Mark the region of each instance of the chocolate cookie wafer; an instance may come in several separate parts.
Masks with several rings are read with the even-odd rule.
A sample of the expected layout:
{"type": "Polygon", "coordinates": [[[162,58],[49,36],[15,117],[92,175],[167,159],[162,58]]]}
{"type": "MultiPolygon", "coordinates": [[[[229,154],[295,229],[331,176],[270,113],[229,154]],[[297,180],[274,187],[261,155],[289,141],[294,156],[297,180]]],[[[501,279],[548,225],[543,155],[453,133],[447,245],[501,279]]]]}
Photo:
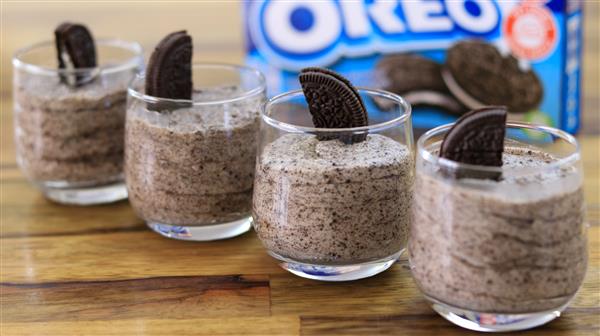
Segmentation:
{"type": "MultiPolygon", "coordinates": [[[[405,99],[413,106],[429,106],[439,108],[447,112],[454,114],[462,114],[467,112],[467,108],[452,95],[446,86],[442,78],[441,71],[441,65],[435,61],[419,55],[407,53],[401,54],[394,54],[383,57],[376,65],[376,72],[377,80],[382,83],[384,89],[400,95],[405,99]]],[[[374,101],[378,106],[385,110],[391,108],[380,101],[374,101]]]]}
{"type": "MultiPolygon", "coordinates": [[[[459,118],[446,134],[442,142],[440,149],[440,157],[448,159],[456,162],[477,165],[498,167],[502,166],[502,155],[504,148],[504,139],[506,127],[506,122],[507,112],[506,107],[500,106],[491,106],[471,111],[459,118]]],[[[457,174],[461,177],[471,177],[497,179],[501,176],[496,172],[485,173],[484,176],[470,176],[463,171],[458,170],[457,174]]]]}
{"type": "Polygon", "coordinates": [[[539,105],[543,96],[543,87],[537,75],[530,69],[520,68],[519,61],[512,54],[504,55],[493,45],[480,40],[464,40],[457,43],[448,50],[446,61],[442,74],[446,84],[455,97],[468,107],[473,109],[488,105],[506,105],[509,111],[513,113],[523,113],[535,108],[539,105]]]}
{"type": "MultiPolygon", "coordinates": [[[[92,34],[84,25],[65,22],[59,25],[54,31],[58,63],[59,69],[82,69],[93,68],[97,66],[95,43],[92,34]]],[[[90,73],[83,73],[73,76],[60,73],[61,82],[74,86],[79,86],[90,82],[95,77],[90,73]]]]}
{"type": "MultiPolygon", "coordinates": [[[[347,79],[336,73],[330,70],[321,68],[306,68],[300,73],[299,79],[309,106],[309,110],[312,116],[314,125],[319,128],[348,128],[364,126],[368,126],[368,118],[366,110],[358,92],[347,79]]],[[[341,140],[345,142],[357,142],[364,141],[366,134],[358,134],[341,140]]],[[[338,137],[337,135],[327,136],[320,135],[319,140],[327,140],[338,137]]]]}
{"type": "MultiPolygon", "coordinates": [[[[191,63],[193,49],[191,36],[185,31],[179,31],[170,34],[163,38],[155,48],[150,58],[146,73],[145,91],[147,95],[163,98],[185,100],[191,100],[193,89],[191,63]]],[[[153,103],[149,107],[156,110],[169,107],[164,104],[157,104],[153,103]]]]}

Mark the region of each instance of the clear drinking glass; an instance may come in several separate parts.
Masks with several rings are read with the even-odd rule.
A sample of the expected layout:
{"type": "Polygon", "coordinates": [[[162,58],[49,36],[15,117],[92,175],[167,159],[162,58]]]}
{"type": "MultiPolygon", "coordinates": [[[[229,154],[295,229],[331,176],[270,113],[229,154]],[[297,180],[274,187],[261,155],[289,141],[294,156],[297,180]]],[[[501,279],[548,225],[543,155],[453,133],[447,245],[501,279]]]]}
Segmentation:
{"type": "Polygon", "coordinates": [[[144,219],[150,228],[161,235],[172,238],[188,240],[213,240],[233,237],[248,231],[251,226],[251,201],[255,165],[260,109],[265,100],[265,78],[256,70],[244,66],[208,64],[194,64],[192,69],[194,88],[192,100],[178,100],[153,97],[145,94],[145,77],[141,74],[132,83],[129,90],[125,142],[125,171],[130,203],[139,216],[144,219]]]}
{"type": "Polygon", "coordinates": [[[101,39],[96,41],[97,56],[100,63],[98,67],[78,69],[59,69],[57,65],[57,53],[54,41],[42,42],[17,51],[12,59],[13,67],[14,120],[17,161],[22,171],[31,182],[42,190],[46,197],[60,203],[86,205],[111,202],[128,198],[123,178],[123,143],[127,89],[128,83],[143,66],[142,49],[140,44],[111,39],[101,39]],[[76,78],[86,78],[86,83],[79,86],[67,85],[63,79],[76,78]]]}
{"type": "Polygon", "coordinates": [[[365,89],[358,89],[368,112],[369,125],[364,127],[332,129],[314,128],[305,98],[301,90],[286,93],[272,98],[266,105],[262,113],[253,203],[254,227],[269,254],[280,261],[283,268],[299,276],[318,280],[339,281],[359,279],[377,274],[389,268],[404,251],[409,228],[413,178],[413,158],[411,108],[401,97],[384,91],[365,89]],[[377,108],[382,102],[387,104],[385,111],[377,108]],[[367,139],[361,142],[353,141],[367,134],[367,139]]]}
{"type": "Polygon", "coordinates": [[[450,321],[465,328],[480,331],[507,331],[527,329],[547,323],[560,315],[580,288],[587,269],[587,240],[584,219],[583,176],[578,145],[574,137],[562,131],[549,127],[509,121],[505,138],[504,167],[488,167],[458,163],[437,157],[441,142],[451,125],[442,126],[428,131],[418,140],[414,201],[414,217],[409,243],[409,256],[413,276],[421,290],[438,313],[450,321]],[[499,180],[469,178],[469,176],[492,176],[501,176],[499,180]]]}

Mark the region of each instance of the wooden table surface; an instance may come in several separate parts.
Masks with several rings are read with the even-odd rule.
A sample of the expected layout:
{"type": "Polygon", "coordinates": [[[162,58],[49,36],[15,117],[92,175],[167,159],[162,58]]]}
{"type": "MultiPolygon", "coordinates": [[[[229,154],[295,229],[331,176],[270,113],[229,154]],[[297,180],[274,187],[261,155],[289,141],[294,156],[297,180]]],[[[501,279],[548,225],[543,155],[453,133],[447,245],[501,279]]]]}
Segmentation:
{"type": "MultiPolygon", "coordinates": [[[[463,335],[474,334],[451,324],[432,311],[417,289],[410,275],[405,256],[387,271],[372,278],[346,283],[326,283],[303,279],[283,271],[266,253],[254,233],[219,242],[199,243],[170,240],[149,231],[126,202],[94,207],[70,207],[50,203],[26,181],[16,166],[12,138],[12,105],[9,88],[1,89],[0,120],[0,335],[38,334],[51,335],[359,335],[386,334],[411,335],[463,335]]],[[[597,46],[598,32],[594,31],[595,47],[586,49],[586,78],[584,134],[578,136],[582,144],[589,234],[589,268],[583,287],[563,316],[545,326],[523,333],[529,335],[600,335],[600,175],[598,123],[598,65],[589,61],[598,59],[597,46]]],[[[9,76],[4,69],[1,78],[9,76]]]]}

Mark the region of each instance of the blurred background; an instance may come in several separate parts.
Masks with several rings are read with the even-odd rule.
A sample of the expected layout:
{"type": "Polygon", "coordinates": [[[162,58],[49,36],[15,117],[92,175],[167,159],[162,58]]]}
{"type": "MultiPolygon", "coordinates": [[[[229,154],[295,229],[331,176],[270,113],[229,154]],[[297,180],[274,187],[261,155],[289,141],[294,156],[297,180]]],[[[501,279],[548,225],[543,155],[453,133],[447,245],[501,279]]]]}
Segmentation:
{"type": "Polygon", "coordinates": [[[169,1],[152,2],[148,1],[137,2],[119,1],[34,2],[24,1],[2,1],[2,67],[1,74],[3,93],[10,91],[11,81],[11,57],[15,50],[39,41],[54,39],[53,33],[56,26],[64,21],[81,22],[88,26],[96,38],[107,37],[117,37],[124,40],[136,41],[142,44],[147,58],[158,41],[169,32],[185,29],[193,36],[195,57],[200,60],[207,60],[221,62],[243,62],[244,45],[243,40],[242,3],[238,1],[212,1],[185,2],[169,1]]]}
{"type": "MultiPolygon", "coordinates": [[[[73,1],[7,1],[1,0],[1,44],[0,93],[4,102],[11,94],[11,57],[15,50],[39,41],[53,39],[53,30],[60,23],[64,21],[82,22],[88,25],[96,37],[118,37],[122,39],[137,41],[143,45],[147,57],[156,43],[166,34],[176,30],[187,29],[194,39],[195,58],[199,60],[241,63],[244,56],[242,5],[241,1],[224,0],[188,2],[168,1],[73,1]]],[[[600,31],[600,0],[584,1],[584,51],[583,74],[584,84],[583,103],[584,109],[581,133],[594,134],[600,133],[600,87],[599,82],[600,70],[599,53],[600,31]]],[[[10,113],[11,109],[2,103],[2,113],[10,113]]]]}

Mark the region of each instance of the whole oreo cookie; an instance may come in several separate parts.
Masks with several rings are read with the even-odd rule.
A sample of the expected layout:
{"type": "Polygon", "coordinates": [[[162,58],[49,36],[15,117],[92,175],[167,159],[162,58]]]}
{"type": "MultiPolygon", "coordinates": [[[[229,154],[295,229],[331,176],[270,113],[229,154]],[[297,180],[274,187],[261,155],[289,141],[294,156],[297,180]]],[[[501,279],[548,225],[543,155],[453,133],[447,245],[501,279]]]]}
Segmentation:
{"type": "MultiPolygon", "coordinates": [[[[375,70],[378,81],[382,83],[385,90],[401,95],[404,98],[413,106],[429,106],[441,109],[452,114],[463,114],[467,112],[467,108],[453,97],[442,78],[441,71],[442,68],[440,64],[430,59],[416,54],[405,53],[403,54],[394,54],[383,57],[377,64],[375,70]]],[[[376,101],[379,107],[385,110],[389,108],[384,102],[376,101]]]]}
{"type": "MultiPolygon", "coordinates": [[[[192,80],[192,50],[193,52],[192,40],[186,31],[179,31],[170,34],[163,38],[155,48],[150,58],[146,72],[145,85],[146,94],[151,96],[170,99],[191,100],[193,87],[192,80]]],[[[149,108],[158,110],[167,107],[163,105],[152,104],[149,108]]]]}
{"type": "MultiPolygon", "coordinates": [[[[368,119],[366,110],[358,92],[347,79],[336,73],[328,69],[310,67],[302,70],[299,76],[299,79],[311,113],[314,125],[318,128],[348,128],[364,126],[368,126],[368,119]]],[[[347,143],[359,142],[366,139],[366,134],[358,134],[341,137],[341,140],[347,143]]],[[[334,135],[321,135],[318,140],[328,140],[339,137],[334,135]]]]}
{"type": "MultiPolygon", "coordinates": [[[[58,64],[59,69],[74,69],[93,68],[97,66],[95,43],[93,37],[88,29],[83,24],[74,24],[65,22],[59,25],[54,31],[57,54],[58,64]]],[[[85,84],[93,79],[92,73],[87,74],[79,74],[75,76],[71,76],[63,74],[60,75],[61,81],[72,86],[79,86],[85,84]]]]}
{"type": "MultiPolygon", "coordinates": [[[[500,106],[491,106],[471,111],[459,118],[446,134],[442,142],[439,156],[456,162],[477,165],[498,167],[502,166],[502,155],[504,148],[504,140],[506,128],[506,122],[507,112],[506,107],[500,106]]],[[[491,172],[479,173],[475,177],[471,171],[467,174],[463,171],[457,171],[458,177],[465,177],[499,179],[500,175],[496,172],[491,172]]]]}
{"type": "Polygon", "coordinates": [[[443,78],[451,92],[464,104],[470,108],[477,108],[488,105],[506,105],[510,112],[520,113],[526,112],[537,107],[543,96],[543,87],[538,77],[531,69],[527,70],[521,69],[518,60],[512,55],[503,55],[495,46],[480,40],[464,40],[453,45],[447,52],[446,64],[443,73],[443,78]]]}

